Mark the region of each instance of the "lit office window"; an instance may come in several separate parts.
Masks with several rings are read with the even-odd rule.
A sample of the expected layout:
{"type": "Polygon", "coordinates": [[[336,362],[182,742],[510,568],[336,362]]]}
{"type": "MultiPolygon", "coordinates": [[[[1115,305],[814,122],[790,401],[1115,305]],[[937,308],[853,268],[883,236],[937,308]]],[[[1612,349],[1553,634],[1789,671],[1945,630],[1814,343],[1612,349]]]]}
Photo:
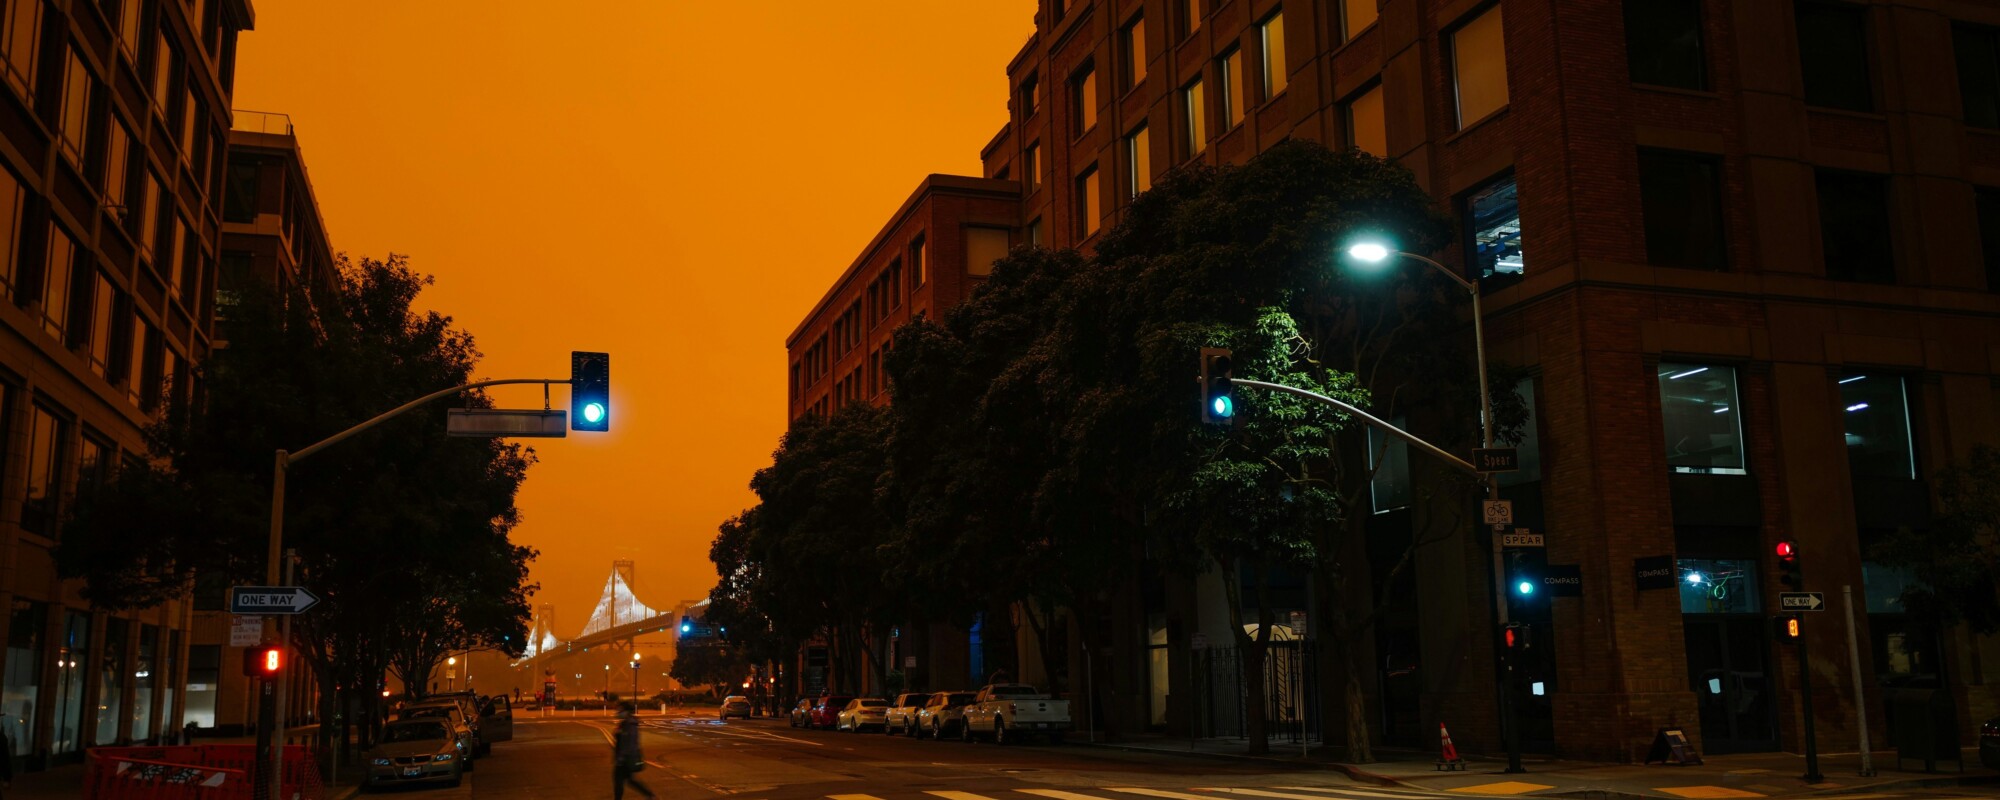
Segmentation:
{"type": "Polygon", "coordinates": [[[1075,179],[1076,191],[1075,205],[1079,217],[1076,228],[1079,239],[1086,238],[1097,233],[1101,223],[1101,209],[1099,193],[1099,180],[1097,168],[1093,165],[1075,179]]]}
{"type": "Polygon", "coordinates": [[[156,37],[154,66],[152,99],[157,109],[164,115],[168,106],[172,84],[175,63],[173,50],[164,33],[156,37]]]}
{"type": "Polygon", "coordinates": [[[1351,40],[1376,21],[1378,14],[1378,0],[1342,0],[1344,32],[1346,40],[1351,40]]]}
{"type": "Polygon", "coordinates": [[[1479,277],[1488,277],[1496,274],[1517,275],[1524,273],[1524,256],[1521,244],[1521,226],[1516,184],[1513,175],[1506,175],[1465,196],[1463,214],[1469,227],[1470,238],[1468,243],[1472,263],[1479,277]]]}
{"type": "Polygon", "coordinates": [[[60,489],[63,446],[66,439],[66,424],[61,417],[37,403],[32,409],[25,493],[21,514],[21,527],[27,531],[53,537],[57,531],[56,496],[60,489]]]}
{"type": "Polygon", "coordinates": [[[67,341],[71,287],[75,265],[76,247],[73,239],[59,227],[50,223],[41,298],[44,329],[60,341],[67,341]]]}
{"type": "Polygon", "coordinates": [[[1629,76],[1633,83],[1699,90],[1707,89],[1699,0],[1623,0],[1629,76]]]}
{"type": "Polygon", "coordinates": [[[1799,2],[1795,14],[1805,98],[1807,105],[1866,112],[1874,110],[1868,55],[1866,11],[1862,6],[1846,3],[1817,3],[1799,2]]]}
{"type": "Polygon", "coordinates": [[[1218,76],[1222,84],[1222,118],[1225,123],[1225,130],[1233,128],[1244,120],[1244,105],[1243,77],[1241,71],[1241,56],[1240,51],[1233,49],[1217,60],[1218,76]]]}
{"type": "Polygon", "coordinates": [[[142,32],[142,0],[122,0],[119,18],[119,44],[129,60],[137,65],[142,32]]]}
{"type": "Polygon", "coordinates": [[[912,242],[909,247],[909,260],[912,278],[912,287],[922,286],[927,282],[928,270],[927,247],[925,238],[920,234],[912,242]]]}
{"type": "Polygon", "coordinates": [[[1142,125],[1126,137],[1125,143],[1129,196],[1135,197],[1139,194],[1151,188],[1151,168],[1149,134],[1146,126],[1142,125]]]}
{"type": "Polygon", "coordinates": [[[1143,16],[1135,18],[1121,30],[1120,41],[1123,54],[1124,72],[1122,88],[1128,90],[1143,81],[1147,73],[1147,61],[1145,47],[1145,22],[1143,16]]]}
{"type": "Polygon", "coordinates": [[[1891,375],[1852,374],[1839,379],[1845,438],[1851,475],[1860,478],[1916,479],[1916,472],[1906,386],[1903,378],[1891,375]]]}
{"type": "Polygon", "coordinates": [[[1098,104],[1094,68],[1086,66],[1071,80],[1071,95],[1073,99],[1072,116],[1074,123],[1073,136],[1080,136],[1095,127],[1098,104]]]}
{"type": "Polygon", "coordinates": [[[135,313],[132,322],[129,346],[125,354],[126,387],[128,398],[135,407],[146,408],[151,401],[146,392],[145,374],[149,366],[150,327],[144,318],[135,313]]]}
{"type": "Polygon", "coordinates": [[[1760,600],[1756,562],[1749,559],[1716,559],[1682,558],[1677,560],[1682,613],[1695,614],[1724,613],[1758,613],[1762,611],[1760,600]]]}
{"type": "MultiPolygon", "coordinates": [[[[1409,507],[1411,503],[1411,489],[1407,442],[1371,426],[1368,430],[1368,447],[1367,462],[1371,470],[1371,505],[1373,512],[1378,514],[1409,507]]],[[[1389,422],[1399,428],[1406,428],[1405,420],[1400,416],[1389,422]]]]}
{"type": "Polygon", "coordinates": [[[60,118],[59,151],[80,171],[84,166],[92,79],[77,52],[73,48],[66,58],[60,118]]]}
{"type": "Polygon", "coordinates": [[[31,105],[35,94],[43,4],[42,0],[4,0],[4,20],[0,20],[0,47],[5,47],[0,62],[4,62],[5,77],[14,90],[31,105]]]}
{"type": "Polygon", "coordinates": [[[1206,114],[1203,81],[1198,76],[1194,81],[1186,86],[1182,91],[1184,126],[1187,144],[1187,153],[1190,158],[1204,149],[1206,141],[1206,129],[1205,120],[1206,114]]]}
{"type": "Polygon", "coordinates": [[[1348,146],[1385,159],[1389,154],[1386,133],[1386,123],[1381,85],[1377,84],[1350,100],[1345,107],[1345,120],[1348,146]]]}
{"type": "Polygon", "coordinates": [[[1282,12],[1274,12],[1259,25],[1260,49],[1262,64],[1262,82],[1265,100],[1270,100],[1287,87],[1288,77],[1284,38],[1284,22],[1282,12]]]}
{"type": "Polygon", "coordinates": [[[1476,122],[1507,106],[1509,101],[1501,6],[1495,5],[1451,33],[1451,54],[1458,113],[1457,120],[1459,129],[1476,122]]]}
{"type": "Polygon", "coordinates": [[[1008,229],[987,227],[966,227],[965,232],[967,274],[977,276],[991,275],[995,263],[1007,257],[1010,245],[1008,229]]]}
{"type": "Polygon", "coordinates": [[[1672,472],[1699,474],[1746,474],[1735,371],[1732,367],[1681,363],[1660,363],[1658,370],[1667,463],[1672,472]]]}
{"type": "Polygon", "coordinates": [[[153,257],[159,226],[159,212],[161,196],[161,184],[156,174],[147,168],[140,204],[129,211],[140,219],[139,242],[141,256],[149,260],[153,257]]]}
{"type": "Polygon", "coordinates": [[[1639,153],[1640,189],[1648,262],[1655,265],[1721,270],[1727,263],[1722,207],[1722,191],[1719,160],[1711,155],[1644,150],[1639,153]]]}

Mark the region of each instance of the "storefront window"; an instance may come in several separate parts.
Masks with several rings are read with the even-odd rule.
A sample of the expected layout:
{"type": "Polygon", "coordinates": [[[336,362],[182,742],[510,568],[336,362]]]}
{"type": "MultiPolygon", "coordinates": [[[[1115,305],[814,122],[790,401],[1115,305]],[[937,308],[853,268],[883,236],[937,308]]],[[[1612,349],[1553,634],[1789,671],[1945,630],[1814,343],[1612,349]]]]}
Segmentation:
{"type": "Polygon", "coordinates": [[[1910,480],[1916,477],[1906,390],[1902,377],[1877,375],[1850,375],[1839,380],[1850,471],[1853,476],[1910,480]]]}
{"type": "Polygon", "coordinates": [[[216,702],[219,689],[220,669],[220,645],[190,645],[186,697],[185,722],[192,723],[202,728],[213,728],[216,724],[216,702]]]}
{"type": "Polygon", "coordinates": [[[1761,610],[1756,577],[1756,561],[1748,559],[1710,559],[1684,558],[1677,561],[1682,612],[1688,614],[1757,613],[1761,610]]]}
{"type": "Polygon", "coordinates": [[[41,679],[42,661],[46,646],[45,632],[48,608],[42,603],[17,599],[12,603],[8,647],[4,673],[4,686],[0,688],[0,720],[10,741],[10,756],[27,756],[34,744],[31,726],[35,718],[41,679]]]}
{"type": "Polygon", "coordinates": [[[90,615],[86,612],[66,610],[64,616],[57,666],[55,727],[53,749],[57,753],[80,753],[83,745],[81,724],[86,673],[92,668],[88,655],[90,632],[90,615]]]}
{"type": "Polygon", "coordinates": [[[126,638],[129,622],[119,618],[111,618],[107,620],[99,665],[100,695],[97,710],[94,743],[98,745],[109,745],[117,742],[119,725],[123,712],[123,692],[126,685],[126,638]]]}
{"type": "Polygon", "coordinates": [[[1673,472],[1700,474],[1746,474],[1735,371],[1732,367],[1679,363],[1661,363],[1658,370],[1667,463],[1673,472]]]}
{"type": "Polygon", "coordinates": [[[1538,420],[1536,413],[1536,392],[1534,379],[1528,378],[1517,383],[1515,391],[1526,409],[1527,417],[1520,430],[1518,442],[1500,444],[1513,446],[1517,450],[1518,469],[1514,471],[1497,473],[1498,484],[1502,486],[1510,486],[1541,481],[1538,420]]]}
{"type": "Polygon", "coordinates": [[[151,625],[141,625],[137,661],[134,667],[135,698],[131,715],[131,741],[143,741],[151,735],[151,724],[153,693],[156,682],[153,672],[157,665],[156,659],[158,647],[158,629],[151,625]]]}
{"type": "Polygon", "coordinates": [[[1149,723],[1154,726],[1164,726],[1166,722],[1170,675],[1169,664],[1168,635],[1166,615],[1162,613],[1153,613],[1148,617],[1148,642],[1149,723]]]}
{"type": "Polygon", "coordinates": [[[180,631],[168,631],[166,650],[158,661],[161,665],[154,680],[162,689],[160,733],[164,737],[179,735],[182,723],[176,715],[175,703],[176,697],[175,687],[181,682],[178,671],[181,637],[180,631]]]}

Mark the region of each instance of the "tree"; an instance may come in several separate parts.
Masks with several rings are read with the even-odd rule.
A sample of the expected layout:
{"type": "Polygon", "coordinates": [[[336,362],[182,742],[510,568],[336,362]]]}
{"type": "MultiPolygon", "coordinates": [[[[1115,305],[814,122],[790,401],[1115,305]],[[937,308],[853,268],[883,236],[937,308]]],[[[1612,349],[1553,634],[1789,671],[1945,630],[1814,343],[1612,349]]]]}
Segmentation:
{"type": "Polygon", "coordinates": [[[1882,566],[1906,572],[1908,579],[1899,597],[1915,629],[1935,641],[1944,629],[1963,623],[1975,634],[1985,635],[2000,631],[2000,571],[2000,450],[1979,444],[1963,460],[1939,472],[1934,481],[1938,509],[1933,524],[1926,528],[1903,527],[1869,547],[1868,559],[1882,566]]]}
{"type": "Polygon", "coordinates": [[[706,687],[712,691],[718,687],[724,688],[742,678],[747,673],[748,663],[737,649],[724,642],[684,642],[676,649],[675,658],[669,672],[670,677],[688,687],[706,687]]]}

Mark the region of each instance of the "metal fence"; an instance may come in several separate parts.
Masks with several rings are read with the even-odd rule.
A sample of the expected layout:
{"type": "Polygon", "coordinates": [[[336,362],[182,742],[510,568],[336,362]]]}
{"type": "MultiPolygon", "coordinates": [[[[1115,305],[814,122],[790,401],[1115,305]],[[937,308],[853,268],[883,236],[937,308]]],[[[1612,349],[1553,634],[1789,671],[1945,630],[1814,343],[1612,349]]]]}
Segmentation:
{"type": "MultiPolygon", "coordinates": [[[[1265,715],[1269,737],[1272,742],[1299,742],[1302,735],[1308,741],[1322,740],[1321,697],[1318,681],[1318,642],[1306,640],[1269,642],[1260,676],[1265,692],[1265,715]]],[[[1195,651],[1191,659],[1195,710],[1194,735],[1205,738],[1247,738],[1249,696],[1245,655],[1237,648],[1225,647],[1195,651]]]]}

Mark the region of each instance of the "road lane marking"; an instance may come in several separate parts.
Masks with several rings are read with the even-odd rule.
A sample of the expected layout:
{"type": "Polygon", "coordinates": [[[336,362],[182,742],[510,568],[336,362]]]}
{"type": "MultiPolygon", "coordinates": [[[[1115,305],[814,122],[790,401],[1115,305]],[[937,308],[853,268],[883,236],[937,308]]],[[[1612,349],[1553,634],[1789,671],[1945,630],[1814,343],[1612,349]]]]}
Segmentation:
{"type": "Polygon", "coordinates": [[[1503,781],[1494,783],[1451,788],[1446,791],[1454,793],[1513,795],[1525,794],[1553,788],[1553,786],[1516,781],[1503,781]]]}
{"type": "Polygon", "coordinates": [[[762,731],[731,731],[716,729],[694,729],[682,731],[692,733],[698,730],[703,733],[753,740],[774,739],[820,747],[825,747],[824,743],[790,737],[762,731]]]}
{"type": "Polygon", "coordinates": [[[1435,798],[1445,796],[1435,791],[1381,787],[1358,788],[1334,787],[1279,786],[1274,788],[1295,791],[1323,792],[1346,796],[1355,796],[1389,798],[1410,798],[1414,797],[1435,798]]]}
{"type": "MultiPolygon", "coordinates": [[[[1285,800],[1325,800],[1324,795],[1310,795],[1241,788],[1199,788],[1195,790],[1258,797],[1281,798],[1285,800]]],[[[1395,798],[1399,800],[1406,800],[1413,795],[1376,792],[1359,789],[1330,788],[1325,790],[1344,796],[1383,798],[1395,798]]]]}
{"type": "Polygon", "coordinates": [[[839,794],[825,796],[830,800],[883,800],[872,795],[862,794],[839,794]]]}
{"type": "Polygon", "coordinates": [[[1136,787],[1103,787],[1108,791],[1157,797],[1168,798],[1172,800],[1214,800],[1213,795],[1199,795],[1136,787]]]}
{"type": "Polygon", "coordinates": [[[924,793],[949,800],[995,800],[993,798],[983,795],[968,792],[943,790],[945,791],[926,791],[924,793]]]}
{"type": "Polygon", "coordinates": [[[1013,791],[1049,798],[1053,800],[1103,800],[1094,796],[1060,790],[1038,789],[1017,789],[1013,791]]]}
{"type": "Polygon", "coordinates": [[[1721,798],[1762,798],[1764,794],[1711,785],[1700,785],[1696,786],[1668,787],[1655,787],[1655,790],[1685,798],[1692,798],[1702,800],[1711,800],[1721,798]]]}

